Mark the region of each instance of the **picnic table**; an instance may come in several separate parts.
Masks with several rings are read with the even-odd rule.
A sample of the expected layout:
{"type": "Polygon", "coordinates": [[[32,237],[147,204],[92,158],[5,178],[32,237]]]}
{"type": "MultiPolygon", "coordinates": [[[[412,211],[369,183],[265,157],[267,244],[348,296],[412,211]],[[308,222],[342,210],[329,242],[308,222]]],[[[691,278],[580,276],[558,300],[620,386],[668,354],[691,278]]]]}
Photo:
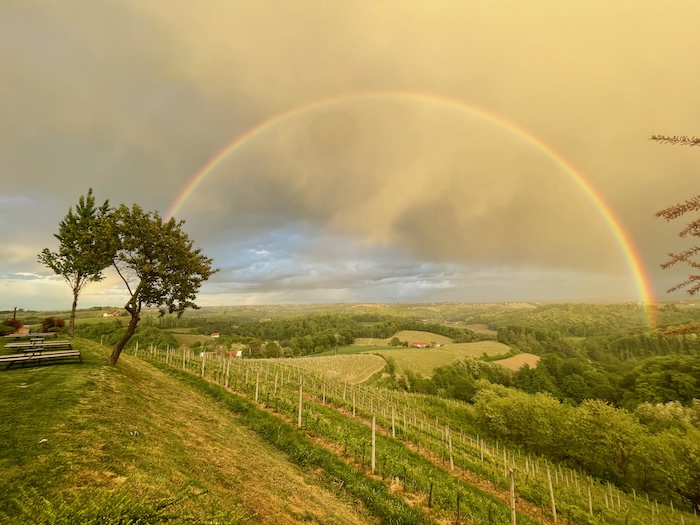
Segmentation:
{"type": "Polygon", "coordinates": [[[9,343],[5,345],[5,348],[16,349],[20,349],[26,352],[40,351],[50,349],[59,350],[57,349],[71,350],[72,348],[71,342],[67,340],[47,341],[42,338],[34,338],[27,342],[19,342],[9,343]]]}
{"type": "Polygon", "coordinates": [[[19,354],[15,354],[0,356],[0,363],[7,363],[5,370],[9,369],[14,363],[22,363],[22,366],[29,362],[36,362],[40,364],[43,361],[62,359],[73,357],[78,357],[82,364],[82,357],[80,351],[76,349],[69,349],[71,350],[37,351],[31,351],[27,353],[19,354]]]}
{"type": "Polygon", "coordinates": [[[34,333],[16,333],[8,334],[4,335],[5,338],[18,340],[21,339],[29,339],[41,337],[43,338],[47,338],[51,337],[56,338],[59,334],[56,332],[36,332],[34,333]]]}
{"type": "Polygon", "coordinates": [[[23,367],[27,362],[35,362],[40,363],[44,361],[74,357],[78,357],[82,363],[82,357],[80,351],[72,347],[71,342],[67,340],[57,341],[47,341],[42,338],[33,338],[26,342],[19,342],[9,343],[4,347],[23,351],[20,353],[0,356],[0,363],[7,363],[5,370],[9,369],[14,363],[21,363],[23,367]]]}

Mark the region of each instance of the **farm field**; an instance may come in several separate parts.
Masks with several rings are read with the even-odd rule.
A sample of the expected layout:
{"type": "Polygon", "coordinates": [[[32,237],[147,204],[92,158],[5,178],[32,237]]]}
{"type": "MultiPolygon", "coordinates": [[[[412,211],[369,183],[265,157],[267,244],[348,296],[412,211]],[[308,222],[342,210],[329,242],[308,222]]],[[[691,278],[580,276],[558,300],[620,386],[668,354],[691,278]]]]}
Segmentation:
{"type": "Polygon", "coordinates": [[[381,371],[385,367],[386,362],[383,358],[376,355],[362,354],[344,355],[312,357],[299,358],[294,360],[294,365],[299,368],[316,372],[323,374],[331,378],[352,384],[358,384],[368,380],[374,374],[381,371]]]}
{"type": "Polygon", "coordinates": [[[393,349],[396,348],[389,345],[352,345],[350,346],[343,346],[314,355],[317,356],[349,355],[373,353],[374,351],[379,350],[393,349]]]}
{"type": "Polygon", "coordinates": [[[488,325],[481,323],[471,324],[465,325],[465,328],[479,333],[483,333],[495,336],[497,335],[497,331],[488,329],[488,325]]]}
{"type": "Polygon", "coordinates": [[[485,353],[489,355],[506,354],[511,348],[504,344],[494,341],[482,341],[470,343],[449,343],[442,347],[425,349],[409,348],[397,348],[375,351],[384,358],[390,358],[394,360],[397,374],[402,375],[409,370],[427,377],[431,377],[435,369],[466,357],[481,357],[485,353]]]}
{"type": "Polygon", "coordinates": [[[453,343],[451,338],[430,332],[411,330],[403,330],[398,332],[389,338],[384,339],[378,338],[357,338],[354,344],[361,345],[389,346],[391,340],[395,337],[402,341],[406,341],[410,342],[419,341],[430,343],[444,344],[453,343]]]}
{"type": "Polygon", "coordinates": [[[389,343],[390,338],[385,339],[383,338],[355,338],[355,345],[360,346],[383,347],[391,347],[389,343]]]}
{"type": "Polygon", "coordinates": [[[540,359],[540,357],[536,355],[527,353],[522,353],[505,359],[493,361],[494,364],[498,364],[512,370],[518,370],[522,365],[527,364],[532,368],[536,367],[540,359]]]}
{"type": "Polygon", "coordinates": [[[189,334],[172,332],[173,336],[179,345],[184,345],[188,346],[195,342],[199,342],[203,343],[207,341],[216,341],[208,336],[200,334],[189,334]]]}

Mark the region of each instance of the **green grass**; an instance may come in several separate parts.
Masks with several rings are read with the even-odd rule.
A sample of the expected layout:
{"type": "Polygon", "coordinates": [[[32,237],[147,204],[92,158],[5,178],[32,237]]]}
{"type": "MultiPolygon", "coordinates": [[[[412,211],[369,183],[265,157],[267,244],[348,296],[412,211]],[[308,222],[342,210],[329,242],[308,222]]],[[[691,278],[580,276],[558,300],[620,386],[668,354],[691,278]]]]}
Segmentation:
{"type": "Polygon", "coordinates": [[[396,336],[401,342],[406,341],[410,343],[416,341],[431,343],[445,344],[452,343],[452,339],[448,337],[430,332],[410,330],[403,330],[386,339],[378,338],[356,338],[356,344],[365,346],[380,345],[388,346],[391,340],[396,336]]]}
{"type": "Polygon", "coordinates": [[[352,384],[358,384],[366,381],[372,376],[382,371],[386,365],[386,361],[382,357],[375,355],[347,355],[319,356],[300,358],[294,360],[294,365],[300,368],[321,373],[329,377],[352,384]]]}
{"type": "Polygon", "coordinates": [[[171,332],[173,336],[179,345],[183,345],[188,346],[196,342],[203,343],[207,341],[217,341],[211,337],[199,334],[191,334],[181,333],[181,330],[177,329],[173,330],[169,329],[167,331],[171,332]]]}
{"type": "MultiPolygon", "coordinates": [[[[256,404],[243,397],[231,394],[220,386],[189,373],[162,365],[156,364],[159,368],[172,374],[181,381],[188,384],[216,400],[225,408],[235,414],[242,416],[246,425],[279,449],[287,453],[298,465],[320,470],[327,484],[338,484],[355,497],[362,501],[379,519],[382,524],[394,524],[415,525],[435,523],[424,512],[407,504],[401,497],[393,495],[382,482],[371,477],[366,476],[362,469],[356,469],[341,459],[333,452],[316,443],[307,437],[306,432],[293,425],[280,420],[277,416],[259,408],[256,404]]],[[[321,519],[320,523],[327,523],[321,519]]]]}
{"type": "Polygon", "coordinates": [[[313,355],[316,356],[349,355],[368,353],[372,353],[377,350],[383,350],[396,348],[389,345],[353,345],[351,346],[342,346],[335,349],[319,353],[313,355]]]}
{"type": "Polygon", "coordinates": [[[342,492],[321,485],[320,473],[293,465],[287,456],[256,434],[214,400],[144,362],[124,354],[115,368],[105,364],[108,350],[91,341],[76,339],[73,345],[82,351],[84,363],[73,362],[0,371],[0,431],[0,523],[215,523],[296,523],[313,520],[319,523],[374,523],[364,507],[342,492]]]}
{"type": "Polygon", "coordinates": [[[474,357],[480,357],[485,353],[489,355],[505,354],[510,350],[509,346],[493,341],[481,341],[472,343],[451,343],[439,348],[418,349],[414,348],[398,348],[377,350],[376,353],[386,358],[394,359],[397,374],[404,374],[409,370],[427,377],[431,376],[436,368],[447,365],[455,361],[469,356],[474,357]]]}
{"type": "MultiPolygon", "coordinates": [[[[394,359],[397,374],[402,375],[408,370],[418,373],[426,377],[431,377],[435,369],[466,357],[474,357],[479,358],[486,354],[490,356],[506,354],[512,349],[508,346],[496,341],[480,341],[471,343],[455,343],[449,342],[440,347],[424,349],[397,347],[386,345],[356,345],[337,348],[337,355],[345,355],[369,353],[378,355],[382,357],[394,359]]],[[[316,354],[322,356],[329,356],[336,355],[336,350],[316,354]]],[[[437,337],[443,337],[436,334],[430,334],[437,337]]],[[[376,342],[385,340],[372,339],[376,342]]]]}

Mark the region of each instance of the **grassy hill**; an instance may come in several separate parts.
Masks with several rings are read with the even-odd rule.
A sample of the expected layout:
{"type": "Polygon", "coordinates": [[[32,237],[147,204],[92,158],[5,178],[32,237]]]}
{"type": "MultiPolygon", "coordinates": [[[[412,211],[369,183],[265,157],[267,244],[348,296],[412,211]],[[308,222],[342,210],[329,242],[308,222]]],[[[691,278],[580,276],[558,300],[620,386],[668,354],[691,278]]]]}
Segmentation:
{"type": "Polygon", "coordinates": [[[154,523],[158,522],[181,523],[374,523],[378,521],[359,502],[320,479],[318,471],[297,467],[288,457],[256,434],[217,402],[139,359],[123,354],[116,369],[106,365],[106,349],[90,341],[76,339],[74,346],[81,348],[85,362],[0,371],[0,432],[0,523],[88,523],[100,516],[121,517],[120,523],[154,523]]]}
{"type": "Polygon", "coordinates": [[[356,346],[347,349],[348,353],[370,352],[394,361],[397,374],[402,375],[409,370],[427,377],[431,377],[435,369],[466,357],[480,358],[485,354],[489,356],[506,354],[512,349],[505,344],[495,341],[483,341],[468,343],[454,343],[451,338],[430,332],[410,330],[403,330],[386,339],[370,338],[356,338],[356,346]],[[389,343],[394,338],[407,342],[421,341],[440,345],[439,347],[424,349],[397,347],[392,347],[389,343]]]}
{"type": "Polygon", "coordinates": [[[536,367],[540,359],[540,357],[536,355],[528,353],[521,353],[514,356],[499,360],[493,361],[493,363],[503,366],[512,370],[517,370],[526,363],[532,368],[536,367]]]}
{"type": "Polygon", "coordinates": [[[367,381],[372,375],[381,371],[385,368],[386,362],[383,358],[376,355],[369,355],[365,354],[361,355],[335,355],[311,357],[300,358],[294,360],[296,366],[303,369],[320,372],[331,378],[336,379],[352,384],[357,384],[367,381]]]}
{"type": "Polygon", "coordinates": [[[402,330],[393,335],[392,337],[384,339],[374,338],[360,338],[356,339],[356,344],[361,345],[389,345],[391,339],[395,337],[402,341],[414,342],[415,341],[421,341],[429,343],[445,344],[452,343],[452,339],[448,337],[430,332],[413,330],[402,330]]]}
{"type": "Polygon", "coordinates": [[[495,341],[482,341],[470,343],[449,343],[442,347],[422,349],[412,348],[404,348],[382,349],[374,352],[388,359],[394,359],[397,374],[404,374],[408,369],[425,377],[430,377],[436,368],[447,365],[453,362],[466,357],[480,357],[485,353],[489,355],[505,354],[510,351],[510,347],[495,341]]]}
{"type": "MultiPolygon", "coordinates": [[[[78,338],[73,343],[83,351],[85,362],[0,371],[0,393],[6,401],[0,409],[0,523],[72,524],[77,523],[399,523],[404,524],[455,523],[460,513],[465,523],[510,524],[508,466],[518,473],[518,524],[550,523],[544,468],[550,465],[537,458],[460,431],[471,410],[459,402],[437,398],[348,385],[297,368],[298,360],[224,360],[190,355],[186,372],[181,370],[186,354],[173,359],[170,350],[141,351],[138,357],[123,355],[116,369],[105,365],[106,348],[78,338]],[[377,472],[369,472],[370,419],[377,418],[377,472]],[[304,419],[299,430],[295,424],[301,383],[304,388],[304,419]],[[221,385],[230,381],[235,393],[221,385]],[[197,376],[206,368],[206,379],[197,376]]],[[[616,506],[612,505],[613,489],[560,465],[553,472],[559,507],[568,522],[595,524],[645,523],[650,505],[615,489],[616,506]],[[593,500],[582,499],[579,484],[593,493],[593,500]]],[[[651,506],[659,525],[678,523],[678,510],[651,506]]],[[[699,523],[692,515],[685,513],[685,523],[699,523]]]]}

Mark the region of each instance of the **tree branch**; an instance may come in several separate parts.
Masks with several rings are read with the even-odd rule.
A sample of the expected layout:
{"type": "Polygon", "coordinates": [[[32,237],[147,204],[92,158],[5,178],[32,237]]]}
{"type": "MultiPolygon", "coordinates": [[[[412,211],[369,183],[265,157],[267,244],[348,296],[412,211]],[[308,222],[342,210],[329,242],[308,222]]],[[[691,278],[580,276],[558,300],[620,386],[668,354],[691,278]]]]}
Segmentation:
{"type": "Polygon", "coordinates": [[[676,145],[676,144],[692,146],[700,146],[700,137],[693,137],[674,135],[675,136],[659,135],[652,135],[650,139],[651,140],[658,142],[662,144],[669,144],[676,145]]]}

